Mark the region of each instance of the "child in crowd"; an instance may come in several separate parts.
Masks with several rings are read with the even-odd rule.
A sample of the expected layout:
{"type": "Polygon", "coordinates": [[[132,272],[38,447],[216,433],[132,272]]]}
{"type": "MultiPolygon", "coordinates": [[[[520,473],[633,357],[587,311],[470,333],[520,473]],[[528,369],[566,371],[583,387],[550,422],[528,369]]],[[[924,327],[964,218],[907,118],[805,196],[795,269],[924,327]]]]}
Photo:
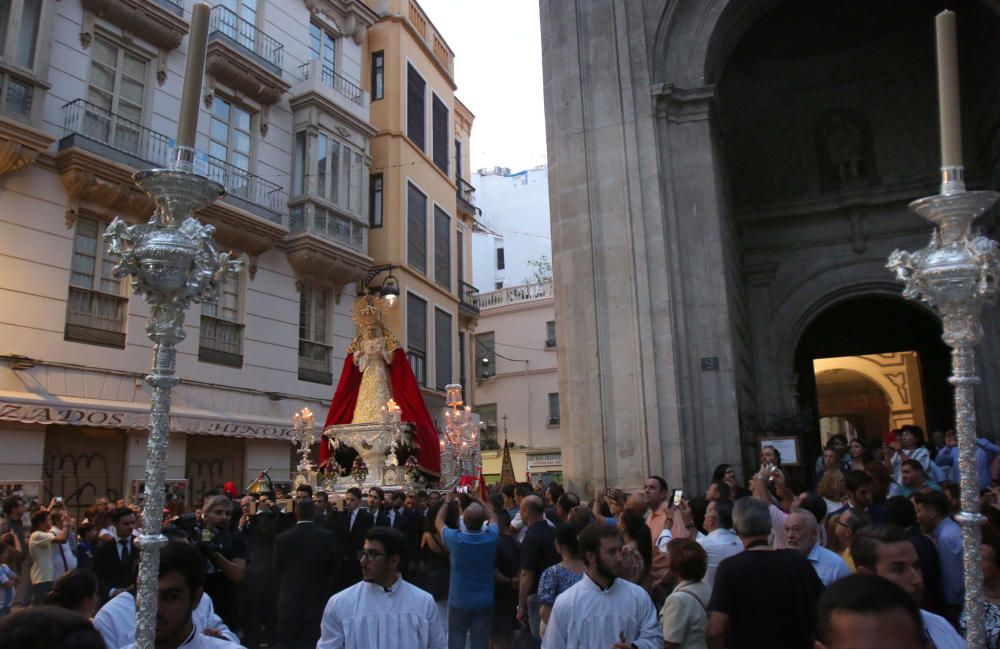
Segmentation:
{"type": "Polygon", "coordinates": [[[14,548],[5,542],[0,542],[0,618],[10,613],[11,608],[18,580],[18,576],[10,566],[10,558],[14,552],[14,548]]]}

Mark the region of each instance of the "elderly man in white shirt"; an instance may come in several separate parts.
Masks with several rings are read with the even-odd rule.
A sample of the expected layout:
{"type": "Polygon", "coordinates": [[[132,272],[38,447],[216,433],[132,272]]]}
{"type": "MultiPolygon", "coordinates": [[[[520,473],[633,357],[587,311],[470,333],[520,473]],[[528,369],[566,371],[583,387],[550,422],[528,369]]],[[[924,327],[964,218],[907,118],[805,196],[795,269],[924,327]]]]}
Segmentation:
{"type": "Polygon", "coordinates": [[[363,581],[332,596],[325,607],[321,624],[321,637],[315,649],[443,649],[447,647],[444,625],[432,596],[402,579],[398,568],[406,552],[406,538],[399,530],[387,527],[375,527],[367,532],[360,556],[363,581]]]}
{"type": "Polygon", "coordinates": [[[811,512],[801,509],[796,509],[786,518],[785,527],[788,548],[798,550],[809,560],[824,586],[828,586],[839,579],[850,575],[851,571],[840,556],[819,544],[818,525],[816,519],[811,512]]]}
{"type": "Polygon", "coordinates": [[[542,644],[543,649],[588,649],[592,647],[608,647],[612,649],[663,649],[663,637],[652,600],[643,588],[617,577],[621,567],[621,540],[615,528],[601,523],[591,523],[579,536],[580,549],[587,565],[587,571],[580,581],[559,595],[552,609],[542,644]]]}
{"type": "MultiPolygon", "coordinates": [[[[704,519],[704,528],[709,534],[697,533],[695,540],[702,546],[707,555],[707,569],[703,581],[711,587],[714,583],[715,574],[721,561],[743,551],[744,547],[742,542],[738,536],[732,529],[732,518],[733,502],[726,500],[716,500],[708,503],[704,519]]],[[[678,508],[684,518],[685,528],[692,529],[687,527],[689,521],[693,521],[690,509],[686,503],[682,503],[678,508]]]]}

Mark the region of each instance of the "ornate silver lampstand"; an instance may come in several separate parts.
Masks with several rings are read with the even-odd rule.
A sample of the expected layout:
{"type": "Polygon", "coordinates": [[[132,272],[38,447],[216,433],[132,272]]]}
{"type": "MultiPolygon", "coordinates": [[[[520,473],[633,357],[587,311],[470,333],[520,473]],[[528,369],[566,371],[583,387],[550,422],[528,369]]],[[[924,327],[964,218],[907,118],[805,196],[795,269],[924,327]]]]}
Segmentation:
{"type": "Polygon", "coordinates": [[[948,381],[954,386],[955,426],[958,439],[961,499],[961,513],[955,517],[962,527],[965,586],[964,604],[967,617],[967,641],[970,648],[986,647],[980,543],[984,517],[980,514],[976,454],[976,424],[974,387],[981,380],[976,376],[973,347],[983,336],[980,317],[983,306],[995,300],[1000,270],[996,241],[972,233],[972,222],[996,202],[1000,194],[990,191],[966,191],[962,166],[942,167],[942,184],[940,194],[916,200],[909,205],[910,209],[935,224],[936,228],[927,247],[913,253],[897,250],[892,253],[887,265],[905,285],[903,297],[926,303],[942,317],[943,340],[952,350],[952,375],[948,381]]]}
{"type": "Polygon", "coordinates": [[[151,374],[145,378],[152,389],[142,535],[136,540],[141,552],[137,589],[136,647],[152,649],[155,637],[158,584],[159,550],[168,541],[161,533],[169,426],[171,390],[180,380],[175,374],[176,345],[186,337],[183,327],[186,310],[192,302],[214,301],[219,283],[229,274],[239,271],[239,262],[230,259],[230,253],[218,253],[213,240],[214,226],[201,224],[191,213],[222,197],[225,193],[222,185],[192,172],[193,149],[178,147],[172,168],[138,171],[132,179],[155,203],[155,211],[147,223],[129,226],[119,217],[110,224],[104,236],[111,254],[120,259],[114,270],[116,277],[132,276],[132,290],[142,295],[151,307],[146,330],[154,345],[154,360],[151,374]]]}

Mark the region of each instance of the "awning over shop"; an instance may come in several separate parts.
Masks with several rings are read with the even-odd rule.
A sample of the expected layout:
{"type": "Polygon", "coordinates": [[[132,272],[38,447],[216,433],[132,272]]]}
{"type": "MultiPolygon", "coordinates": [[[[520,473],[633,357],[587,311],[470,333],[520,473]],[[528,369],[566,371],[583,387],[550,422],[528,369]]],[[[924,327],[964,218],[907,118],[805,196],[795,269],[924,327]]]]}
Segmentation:
{"type": "MultiPolygon", "coordinates": [[[[0,420],[29,424],[51,424],[143,430],[149,429],[149,405],[134,402],[112,401],[48,395],[43,396],[25,392],[0,391],[0,420]]],[[[255,417],[240,413],[218,412],[174,406],[171,411],[170,431],[177,433],[215,435],[262,439],[293,440],[293,432],[290,422],[268,417],[255,417]]]]}

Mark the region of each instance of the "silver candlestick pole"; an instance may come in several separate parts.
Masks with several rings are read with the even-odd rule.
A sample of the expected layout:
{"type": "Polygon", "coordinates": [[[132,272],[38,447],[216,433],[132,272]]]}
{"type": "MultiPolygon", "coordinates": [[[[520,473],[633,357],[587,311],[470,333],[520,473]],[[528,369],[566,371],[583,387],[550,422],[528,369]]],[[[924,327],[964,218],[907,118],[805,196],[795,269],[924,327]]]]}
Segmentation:
{"type": "Polygon", "coordinates": [[[151,374],[145,378],[152,389],[142,535],[136,540],[141,552],[138,579],[136,645],[139,649],[152,649],[154,645],[158,596],[159,549],[168,541],[161,533],[169,426],[171,390],[180,380],[174,375],[176,345],[186,337],[183,327],[186,310],[192,302],[215,301],[218,286],[228,274],[238,272],[239,262],[230,259],[230,253],[218,253],[213,238],[214,226],[202,224],[190,215],[225,194],[221,185],[188,170],[190,153],[185,147],[177,147],[173,169],[156,169],[137,172],[132,178],[155,203],[155,212],[147,223],[129,226],[119,217],[110,224],[104,236],[110,252],[120,260],[114,270],[116,277],[132,276],[132,291],[142,294],[151,308],[146,330],[154,345],[154,360],[151,374]]]}
{"type": "Polygon", "coordinates": [[[942,167],[942,185],[940,194],[916,200],[910,204],[910,209],[934,223],[936,228],[927,247],[913,253],[897,250],[889,257],[888,266],[905,285],[904,297],[926,303],[942,317],[943,340],[952,350],[952,375],[948,380],[954,387],[955,427],[958,439],[961,500],[961,512],[955,517],[962,527],[965,587],[964,604],[967,617],[966,639],[970,648],[986,647],[983,581],[981,562],[981,526],[985,519],[979,512],[978,475],[976,457],[976,424],[974,386],[981,381],[976,375],[973,348],[983,335],[980,319],[982,307],[996,297],[996,281],[1000,278],[1000,260],[997,253],[997,242],[973,233],[971,227],[974,220],[997,201],[1000,194],[990,191],[966,191],[961,166],[942,167]]]}

